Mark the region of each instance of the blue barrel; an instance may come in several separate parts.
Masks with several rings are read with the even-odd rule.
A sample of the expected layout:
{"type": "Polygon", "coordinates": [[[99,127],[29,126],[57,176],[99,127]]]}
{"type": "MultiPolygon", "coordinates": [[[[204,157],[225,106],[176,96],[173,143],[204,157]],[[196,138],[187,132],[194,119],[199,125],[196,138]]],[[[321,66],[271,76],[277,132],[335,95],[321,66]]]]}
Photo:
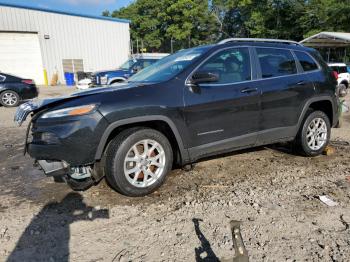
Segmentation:
{"type": "Polygon", "coordinates": [[[67,87],[68,86],[74,86],[74,73],[66,72],[65,71],[64,75],[67,87]]]}

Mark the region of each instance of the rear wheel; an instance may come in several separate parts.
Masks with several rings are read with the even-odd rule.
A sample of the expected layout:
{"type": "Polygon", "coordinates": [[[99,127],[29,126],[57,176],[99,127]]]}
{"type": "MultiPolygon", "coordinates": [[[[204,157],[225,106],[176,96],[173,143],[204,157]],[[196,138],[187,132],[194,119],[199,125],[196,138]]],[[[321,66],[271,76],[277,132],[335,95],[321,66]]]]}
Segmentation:
{"type": "Polygon", "coordinates": [[[19,102],[20,102],[19,95],[15,92],[10,90],[6,90],[0,94],[0,102],[3,106],[8,107],[14,107],[18,106],[19,102]]]}
{"type": "Polygon", "coordinates": [[[146,128],[133,128],[124,131],[114,138],[108,147],[106,154],[106,166],[105,168],[107,180],[113,189],[125,195],[134,197],[143,196],[149,194],[158,188],[164,181],[166,176],[171,170],[173,162],[173,154],[171,146],[167,138],[161,133],[155,130],[146,128]]]}
{"type": "Polygon", "coordinates": [[[303,155],[310,156],[316,156],[322,154],[325,149],[329,143],[331,132],[331,128],[330,121],[328,117],[324,112],[320,111],[310,111],[305,119],[303,124],[300,129],[295,142],[299,150],[303,155]]]}

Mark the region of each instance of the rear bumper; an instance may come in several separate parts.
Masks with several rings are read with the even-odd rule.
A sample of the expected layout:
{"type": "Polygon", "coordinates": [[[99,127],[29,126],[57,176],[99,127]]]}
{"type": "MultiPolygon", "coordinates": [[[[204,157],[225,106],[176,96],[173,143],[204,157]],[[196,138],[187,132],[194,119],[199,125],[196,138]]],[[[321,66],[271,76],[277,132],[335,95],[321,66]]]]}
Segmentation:
{"type": "Polygon", "coordinates": [[[334,104],[333,112],[333,116],[332,127],[338,126],[337,125],[339,121],[340,116],[341,118],[341,112],[342,114],[341,110],[342,110],[339,97],[336,97],[334,104]]]}

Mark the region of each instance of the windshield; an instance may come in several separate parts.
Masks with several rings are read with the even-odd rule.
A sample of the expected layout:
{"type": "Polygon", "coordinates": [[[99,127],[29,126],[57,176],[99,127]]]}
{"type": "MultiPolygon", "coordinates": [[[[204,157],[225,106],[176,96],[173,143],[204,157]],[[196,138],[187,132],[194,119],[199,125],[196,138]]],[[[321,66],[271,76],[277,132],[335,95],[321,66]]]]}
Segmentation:
{"type": "Polygon", "coordinates": [[[121,64],[120,69],[127,70],[128,70],[133,66],[136,61],[135,61],[132,59],[131,59],[127,61],[122,65],[121,64]]]}
{"type": "Polygon", "coordinates": [[[133,76],[129,80],[129,82],[161,82],[169,80],[181,72],[185,69],[203,54],[209,49],[209,46],[205,46],[201,47],[195,48],[190,49],[182,50],[172,55],[166,57],[160,60],[148,67],[133,76]]]}

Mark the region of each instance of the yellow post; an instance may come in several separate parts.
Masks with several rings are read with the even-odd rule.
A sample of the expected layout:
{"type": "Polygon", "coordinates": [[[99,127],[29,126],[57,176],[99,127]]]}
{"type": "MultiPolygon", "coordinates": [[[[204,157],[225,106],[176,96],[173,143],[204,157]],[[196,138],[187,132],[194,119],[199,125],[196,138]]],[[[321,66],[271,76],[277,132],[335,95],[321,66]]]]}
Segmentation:
{"type": "Polygon", "coordinates": [[[44,76],[44,82],[45,86],[48,86],[48,78],[46,69],[43,70],[44,76]]]}

